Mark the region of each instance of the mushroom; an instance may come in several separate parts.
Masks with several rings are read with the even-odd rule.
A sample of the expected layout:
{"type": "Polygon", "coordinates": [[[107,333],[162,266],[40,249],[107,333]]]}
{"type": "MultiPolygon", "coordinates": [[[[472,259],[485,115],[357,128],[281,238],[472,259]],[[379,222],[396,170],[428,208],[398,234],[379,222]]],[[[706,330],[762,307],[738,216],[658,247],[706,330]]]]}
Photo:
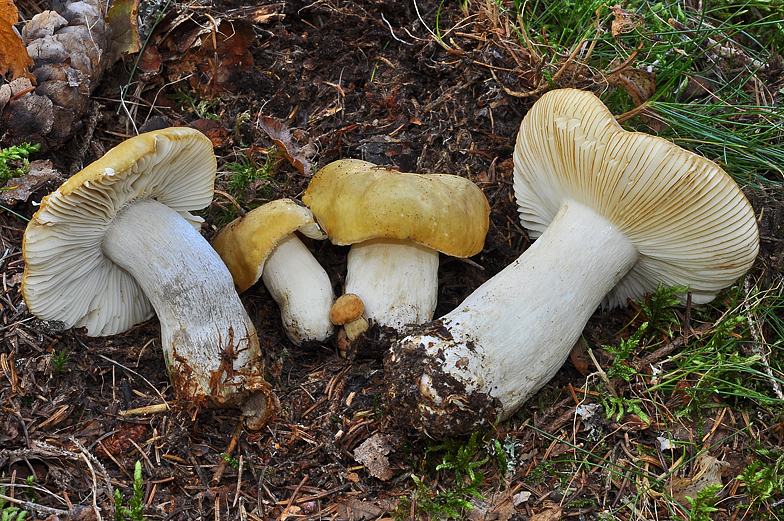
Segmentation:
{"type": "Polygon", "coordinates": [[[156,314],[159,318],[164,357],[177,399],[210,407],[242,407],[249,428],[260,428],[279,406],[263,376],[261,354],[255,329],[237,294],[229,271],[198,230],[203,219],[189,213],[210,205],[217,165],[210,140],[193,128],[169,128],[136,136],[120,144],[44,198],[24,233],[23,252],[26,264],[21,288],[29,311],[41,320],[61,322],[64,327],[85,327],[89,336],[115,335],[156,314]]]}
{"type": "Polygon", "coordinates": [[[341,357],[348,358],[349,349],[356,353],[356,345],[354,341],[369,328],[368,322],[363,315],[365,309],[364,304],[359,296],[351,293],[347,293],[340,296],[333,305],[330,311],[330,321],[337,326],[343,326],[338,332],[337,340],[338,350],[341,357]]]}
{"type": "Polygon", "coordinates": [[[446,436],[470,431],[506,418],[553,377],[564,362],[591,315],[603,303],[606,308],[625,305],[627,298],[641,298],[660,284],[688,286],[695,304],[708,302],[747,271],[756,258],[759,240],[754,212],[739,187],[718,165],[660,138],[623,130],[606,107],[591,93],[566,89],[550,92],[537,101],[522,122],[514,154],[514,187],[522,223],[538,240],[515,261],[468,296],[455,310],[395,344],[386,356],[387,399],[396,418],[431,435],[446,436]]]}
{"type": "Polygon", "coordinates": [[[316,173],[302,198],[311,209],[318,222],[335,245],[352,245],[348,254],[345,293],[357,294],[365,304],[365,318],[400,331],[405,324],[420,324],[431,320],[436,306],[439,252],[458,257],[468,257],[481,252],[489,225],[489,206],[483,192],[469,180],[455,175],[402,173],[393,169],[354,159],[344,159],[329,164],[316,173]]]}
{"type": "Polygon", "coordinates": [[[333,324],[344,327],[348,341],[352,341],[369,328],[367,320],[363,316],[365,308],[361,299],[357,294],[347,293],[340,296],[335,302],[330,311],[330,319],[333,324]]]}
{"type": "Polygon", "coordinates": [[[333,333],[333,327],[328,314],[335,298],[329,276],[302,241],[297,236],[297,231],[310,238],[322,240],[328,237],[318,228],[309,209],[291,199],[280,199],[260,206],[230,223],[213,238],[212,245],[229,268],[240,293],[244,292],[261,278],[273,298],[279,305],[285,332],[291,341],[298,345],[308,341],[324,341],[333,333]]]}

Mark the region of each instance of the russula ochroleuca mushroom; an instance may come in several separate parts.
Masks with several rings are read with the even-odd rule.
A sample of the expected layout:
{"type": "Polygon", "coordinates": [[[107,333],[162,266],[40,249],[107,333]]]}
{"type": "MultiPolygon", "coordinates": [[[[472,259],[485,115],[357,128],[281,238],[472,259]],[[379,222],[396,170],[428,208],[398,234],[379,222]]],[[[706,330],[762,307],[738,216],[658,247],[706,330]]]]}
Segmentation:
{"type": "Polygon", "coordinates": [[[599,99],[587,92],[567,89],[550,92],[537,101],[522,122],[514,154],[514,187],[522,222],[538,239],[523,255],[475,291],[453,311],[394,345],[386,360],[387,396],[395,417],[429,435],[444,436],[466,433],[508,416],[552,378],[564,362],[588,320],[604,300],[607,307],[625,305],[627,297],[640,298],[660,285],[688,285],[694,303],[705,303],[749,270],[757,254],[759,241],[754,212],[737,184],[713,162],[680,148],[661,138],[623,130],[599,99]]]}
{"type": "Polygon", "coordinates": [[[177,400],[211,407],[241,407],[249,428],[259,428],[277,411],[277,401],[263,377],[263,368],[256,330],[239,299],[227,267],[198,231],[202,220],[189,212],[208,206],[212,200],[216,164],[211,141],[195,129],[169,128],[136,136],[120,144],[44,198],[25,231],[23,249],[25,264],[22,292],[29,311],[42,320],[62,322],[65,327],[85,327],[89,336],[117,335],[156,313],[159,318],[163,351],[177,400]]]}
{"type": "Polygon", "coordinates": [[[298,345],[308,341],[324,341],[333,333],[333,326],[328,315],[335,298],[329,276],[302,241],[297,237],[296,231],[314,239],[322,240],[328,238],[317,226],[309,209],[291,199],[279,199],[258,207],[226,226],[213,238],[212,245],[226,264],[233,276],[239,292],[244,292],[261,278],[273,298],[279,304],[284,329],[290,340],[298,345]]]}
{"type": "Polygon", "coordinates": [[[318,223],[335,245],[352,245],[348,255],[345,293],[357,294],[365,304],[365,317],[379,324],[400,330],[407,324],[420,324],[431,320],[436,306],[439,252],[456,257],[468,257],[481,252],[489,225],[489,206],[482,191],[467,179],[455,175],[406,173],[354,159],[344,159],[328,164],[313,177],[302,199],[310,207],[318,223]]]}

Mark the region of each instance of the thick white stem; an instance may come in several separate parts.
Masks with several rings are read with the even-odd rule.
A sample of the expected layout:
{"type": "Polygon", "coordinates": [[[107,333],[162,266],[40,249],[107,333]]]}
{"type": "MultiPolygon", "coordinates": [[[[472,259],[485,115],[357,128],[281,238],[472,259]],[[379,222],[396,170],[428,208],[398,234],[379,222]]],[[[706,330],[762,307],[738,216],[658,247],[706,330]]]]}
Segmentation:
{"type": "Polygon", "coordinates": [[[361,298],[365,306],[364,316],[384,326],[389,326],[401,332],[405,325],[426,323],[432,319],[437,300],[439,255],[438,251],[407,241],[392,239],[375,239],[352,245],[348,255],[345,293],[354,293],[361,298]]]}
{"type": "Polygon", "coordinates": [[[279,305],[285,332],[292,342],[298,345],[308,341],[324,341],[333,333],[333,326],[329,318],[329,313],[334,300],[334,295],[329,276],[296,234],[290,234],[279,242],[266,259],[262,274],[262,280],[273,298],[279,305]]]}
{"type": "Polygon", "coordinates": [[[387,361],[390,378],[404,378],[408,384],[392,386],[391,400],[404,403],[405,412],[425,418],[424,428],[446,435],[508,417],[527,399],[549,381],[565,361],[588,320],[609,290],[633,267],[638,257],[637,249],[615,226],[589,208],[573,201],[567,201],[543,235],[519,258],[479,288],[454,310],[435,323],[431,330],[404,339],[395,346],[387,361]],[[410,364],[410,357],[420,357],[423,361],[421,365],[410,364]]]}
{"type": "Polygon", "coordinates": [[[162,347],[177,399],[215,407],[240,406],[251,401],[253,410],[244,410],[252,425],[261,422],[274,412],[275,400],[264,377],[256,331],[236,292],[231,275],[219,256],[189,222],[169,207],[152,199],[141,199],[128,204],[118,214],[103,239],[102,250],[107,257],[133,275],[151,302],[160,321],[162,347]]]}

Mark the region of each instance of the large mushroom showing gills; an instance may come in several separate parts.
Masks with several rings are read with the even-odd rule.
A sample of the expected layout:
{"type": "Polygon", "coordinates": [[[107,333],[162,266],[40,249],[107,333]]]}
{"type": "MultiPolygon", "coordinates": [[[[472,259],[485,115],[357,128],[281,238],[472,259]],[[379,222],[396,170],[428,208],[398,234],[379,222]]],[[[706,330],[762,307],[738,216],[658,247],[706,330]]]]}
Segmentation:
{"type": "Polygon", "coordinates": [[[263,375],[263,365],[256,331],[236,292],[232,277],[221,259],[199,232],[202,219],[189,213],[211,204],[217,167],[211,141],[195,129],[169,128],[132,137],[114,148],[45,197],[24,233],[23,251],[25,262],[22,292],[29,311],[42,320],[60,322],[66,327],[85,327],[89,336],[115,335],[156,314],[160,323],[163,352],[176,398],[202,407],[241,407],[249,428],[259,428],[277,411],[277,401],[263,375]]]}
{"type": "Polygon", "coordinates": [[[348,253],[345,292],[358,295],[365,305],[365,318],[400,331],[407,324],[422,324],[432,319],[437,300],[439,252],[456,257],[469,257],[481,252],[489,225],[489,206],[483,192],[468,179],[454,175],[405,173],[356,159],[344,159],[328,164],[316,173],[302,198],[334,245],[352,245],[348,253]]]}
{"type": "Polygon", "coordinates": [[[688,285],[693,304],[706,303],[750,269],[758,251],[759,238],[754,212],[737,184],[718,165],[660,138],[621,129],[607,108],[591,93],[566,89],[550,92],[537,101],[522,122],[514,153],[514,188],[522,223],[538,240],[514,262],[479,287],[453,311],[395,344],[386,359],[387,397],[395,418],[435,437],[468,432],[506,418],[553,377],[564,362],[591,315],[603,304],[608,308],[625,305],[628,297],[638,299],[662,285],[688,285]]]}
{"type": "Polygon", "coordinates": [[[309,209],[291,199],[279,199],[256,208],[227,225],[213,238],[212,245],[226,264],[233,276],[239,292],[243,292],[252,286],[261,278],[273,298],[279,304],[284,329],[290,340],[297,345],[311,341],[324,341],[333,333],[333,326],[329,316],[334,299],[334,295],[329,276],[303,242],[297,236],[296,231],[312,239],[322,240],[328,238],[317,225],[309,209]]]}

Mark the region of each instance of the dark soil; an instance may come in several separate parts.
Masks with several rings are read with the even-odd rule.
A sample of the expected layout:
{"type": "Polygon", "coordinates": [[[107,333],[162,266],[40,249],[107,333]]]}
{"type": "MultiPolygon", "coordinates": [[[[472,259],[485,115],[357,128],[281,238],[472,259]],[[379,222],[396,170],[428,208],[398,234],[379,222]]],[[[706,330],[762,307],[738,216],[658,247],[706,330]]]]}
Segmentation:
{"type": "MultiPolygon", "coordinates": [[[[0,347],[0,472],[6,495],[63,511],[59,517],[95,518],[94,504],[104,519],[114,516],[108,490],[112,486],[130,498],[134,463],[142,461],[144,513],[151,519],[393,519],[396,507],[402,519],[429,515],[408,502],[415,487],[410,475],[426,476],[431,491],[454,489],[453,476],[433,472],[441,457],[424,459],[431,442],[397,426],[381,401],[385,347],[369,335],[350,360],[339,357],[335,343],[296,347],[282,333],[278,307],[260,283],[241,296],[258,329],[270,379],[282,405],[280,416],[260,432],[244,431],[235,410],[198,410],[173,400],[162,357],[158,325],[154,319],[113,338],[88,338],[79,330],[52,331],[27,312],[20,293],[24,220],[2,211],[0,233],[3,243],[2,343],[0,347]],[[354,449],[378,433],[388,442],[392,479],[375,478],[355,458],[354,449]],[[127,416],[126,411],[165,402],[169,411],[127,416]],[[30,475],[36,491],[26,492],[30,475]]],[[[261,165],[272,142],[259,123],[261,116],[272,116],[291,131],[294,146],[319,167],[339,158],[355,157],[412,172],[440,172],[468,177],[483,189],[491,205],[491,224],[483,252],[469,260],[442,258],[437,316],[441,316],[524,251],[530,241],[518,222],[512,187],[511,156],[518,124],[534,99],[507,95],[490,71],[515,92],[536,88],[537,72],[522,73],[523,54],[510,58],[511,37],[479,11],[467,19],[455,3],[419,2],[419,12],[430,28],[454,28],[444,38],[455,51],[445,50],[426,32],[411,2],[371,1],[283,2],[272,6],[277,18],[251,23],[242,4],[228,1],[189,11],[194,24],[210,24],[217,18],[234,21],[251,36],[253,61],[224,73],[220,89],[208,67],[185,79],[162,32],[152,40],[171,61],[134,79],[135,126],[192,125],[208,130],[219,156],[219,189],[228,190],[229,174],[224,167],[246,151],[261,165]],[[218,126],[197,115],[194,103],[177,103],[178,88],[209,102],[218,126]]],[[[492,460],[484,466],[485,519],[526,519],[537,513],[555,512],[564,497],[555,468],[534,479],[531,473],[544,458],[553,461],[574,449],[557,437],[618,461],[637,444],[655,448],[662,418],[647,426],[632,414],[617,422],[601,419],[591,426],[604,433],[601,448],[593,444],[574,411],[587,380],[570,360],[554,380],[516,415],[485,438],[517,443],[518,458],[505,478],[492,460]],[[511,493],[532,492],[503,516],[486,510],[511,493]]],[[[74,172],[134,132],[120,104],[119,89],[127,83],[135,54],[108,71],[94,97],[96,127],[87,147],[83,133],[48,157],[62,173],[74,172]]],[[[629,485],[624,477],[588,467],[573,475],[563,513],[578,519],[618,506],[629,485]]],[[[299,197],[310,180],[280,155],[271,178],[251,183],[239,199],[245,209],[279,197],[299,197]]],[[[750,197],[757,208],[767,207],[759,274],[771,282],[782,268],[781,192],[768,192],[750,197]]],[[[611,359],[600,347],[616,341],[616,333],[634,317],[634,308],[594,316],[584,338],[603,364],[611,359]]],[[[699,423],[681,419],[684,439],[718,441],[744,427],[743,418],[711,412],[699,423]]],[[[340,290],[347,249],[324,243],[309,244],[340,290]]],[[[207,239],[226,223],[232,204],[218,195],[205,214],[207,239]]],[[[727,459],[740,468],[750,433],[746,430],[719,444],[727,459]]],[[[36,207],[28,202],[16,205],[13,210],[29,219],[36,207]]],[[[44,186],[30,200],[38,200],[55,186],[44,186]]],[[[655,450],[649,461],[637,465],[659,465],[655,450]]]]}

